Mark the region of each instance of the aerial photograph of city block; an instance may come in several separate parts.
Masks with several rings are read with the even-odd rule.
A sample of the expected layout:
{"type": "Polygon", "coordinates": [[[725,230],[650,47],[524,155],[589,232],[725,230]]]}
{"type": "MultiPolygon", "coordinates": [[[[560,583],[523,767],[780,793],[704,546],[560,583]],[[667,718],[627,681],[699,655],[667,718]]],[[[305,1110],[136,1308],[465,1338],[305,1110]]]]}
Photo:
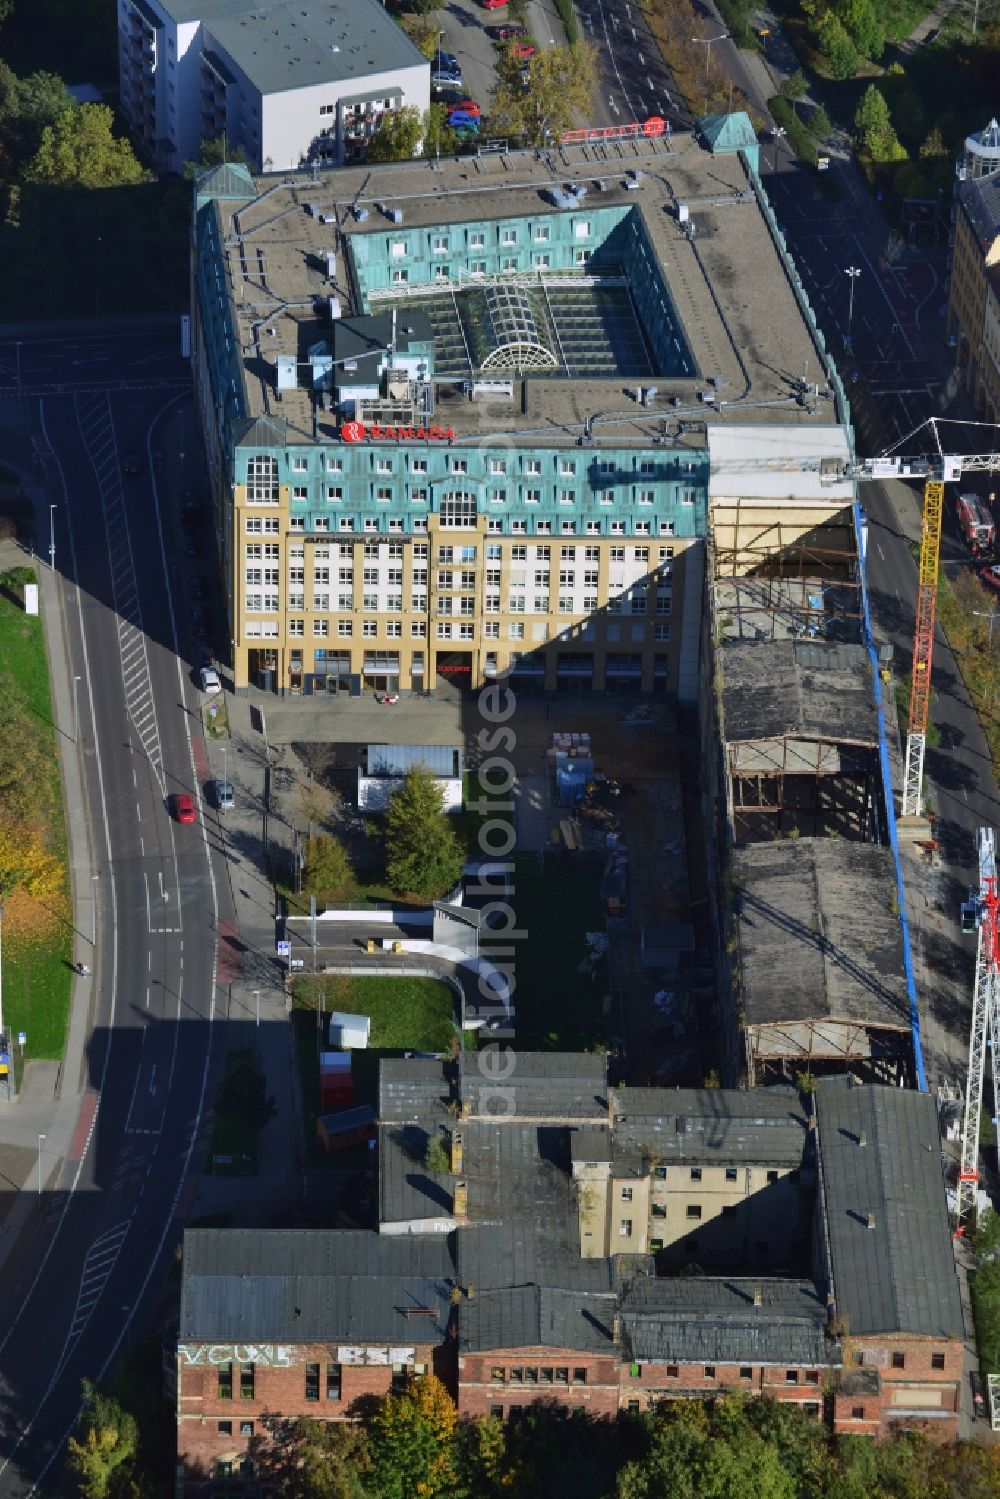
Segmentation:
{"type": "Polygon", "coordinates": [[[997,0],[0,0],[0,1499],[992,1499],[1000,1494],[1000,629],[1000,33],[997,0]]]}

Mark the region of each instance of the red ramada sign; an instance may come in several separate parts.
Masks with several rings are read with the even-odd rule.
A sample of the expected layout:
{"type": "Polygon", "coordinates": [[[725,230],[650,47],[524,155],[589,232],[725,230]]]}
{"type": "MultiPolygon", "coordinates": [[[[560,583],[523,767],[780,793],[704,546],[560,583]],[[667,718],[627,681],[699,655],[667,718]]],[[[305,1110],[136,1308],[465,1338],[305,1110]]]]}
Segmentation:
{"type": "Polygon", "coordinates": [[[443,427],[435,425],[415,427],[369,425],[356,421],[344,422],[340,429],[340,437],[342,441],[351,443],[369,440],[384,441],[454,441],[457,435],[451,427],[443,427]]]}

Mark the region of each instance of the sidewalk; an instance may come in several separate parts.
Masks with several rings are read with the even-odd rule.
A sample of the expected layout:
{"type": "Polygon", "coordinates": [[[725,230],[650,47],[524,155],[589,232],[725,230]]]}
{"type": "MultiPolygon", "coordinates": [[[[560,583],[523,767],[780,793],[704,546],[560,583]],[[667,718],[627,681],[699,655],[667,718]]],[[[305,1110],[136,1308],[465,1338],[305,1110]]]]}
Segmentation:
{"type": "MultiPolygon", "coordinates": [[[[17,1250],[25,1256],[44,1224],[44,1213],[49,1205],[42,1194],[70,1181],[80,1142],[75,1139],[86,1094],[86,1050],[100,969],[102,936],[100,918],[102,878],[91,847],[86,795],[80,757],[90,730],[82,702],[77,723],[67,629],[67,612],[76,606],[76,587],[64,575],[73,572],[70,555],[62,557],[58,571],[11,541],[0,548],[0,567],[34,563],[39,583],[39,608],[44,627],[55,730],[63,747],[62,766],[70,883],[75,923],[74,961],[85,962],[95,971],[90,979],[75,978],[63,1062],[30,1061],[25,1065],[20,1098],[0,1101],[0,1177],[11,1205],[0,1223],[0,1266],[17,1250]],[[98,941],[95,949],[89,934],[96,929],[98,941]]],[[[0,432],[0,447],[5,465],[17,472],[25,492],[36,506],[36,536],[44,531],[41,521],[50,500],[65,502],[57,472],[47,470],[44,453],[36,469],[8,457],[10,447],[23,448],[9,431],[0,432]]]]}

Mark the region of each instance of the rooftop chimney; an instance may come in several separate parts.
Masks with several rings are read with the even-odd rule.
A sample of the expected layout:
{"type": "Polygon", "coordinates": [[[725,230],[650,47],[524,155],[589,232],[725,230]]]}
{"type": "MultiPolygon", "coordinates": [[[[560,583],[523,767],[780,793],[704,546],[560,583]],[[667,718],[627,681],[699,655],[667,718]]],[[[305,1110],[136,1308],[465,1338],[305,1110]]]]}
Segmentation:
{"type": "Polygon", "coordinates": [[[468,1190],[467,1183],[460,1181],[455,1184],[453,1191],[453,1217],[457,1219],[466,1219],[468,1214],[468,1190]]]}
{"type": "Polygon", "coordinates": [[[753,1302],[754,1306],[759,1308],[762,1303],[762,1292],[760,1287],[755,1287],[753,1295],[753,1302]]]}
{"type": "Polygon", "coordinates": [[[862,1130],[858,1133],[858,1143],[860,1147],[865,1147],[867,1144],[867,1136],[866,1131],[862,1130]]]}
{"type": "Polygon", "coordinates": [[[875,1226],[875,1214],[871,1211],[867,1217],[867,1227],[872,1230],[875,1226]]]}
{"type": "Polygon", "coordinates": [[[621,1320],[619,1314],[615,1313],[612,1320],[612,1339],[615,1344],[620,1343],[621,1339],[621,1320]]]}
{"type": "Polygon", "coordinates": [[[463,1170],[464,1152],[464,1143],[461,1131],[456,1130],[451,1133],[451,1163],[451,1173],[460,1175],[463,1170]]]}

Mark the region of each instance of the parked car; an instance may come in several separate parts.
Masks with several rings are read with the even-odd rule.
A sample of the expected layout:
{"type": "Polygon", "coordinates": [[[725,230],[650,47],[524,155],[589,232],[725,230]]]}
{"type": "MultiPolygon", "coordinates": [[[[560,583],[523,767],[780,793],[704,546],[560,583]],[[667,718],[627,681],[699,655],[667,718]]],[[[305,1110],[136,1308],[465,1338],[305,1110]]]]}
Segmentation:
{"type": "Polygon", "coordinates": [[[444,70],[449,70],[460,71],[460,69],[457,57],[449,52],[440,49],[435,52],[432,60],[439,71],[444,70]]]}
{"type": "Polygon", "coordinates": [[[448,105],[458,105],[465,102],[465,93],[463,89],[449,86],[433,85],[432,90],[433,102],[448,105]]]}
{"type": "Polygon", "coordinates": [[[984,568],[980,573],[980,581],[986,586],[995,590],[1000,590],[1000,565],[994,564],[984,568]]]}
{"type": "Polygon", "coordinates": [[[129,451],[123,455],[122,464],[123,472],[127,475],[137,475],[143,472],[143,464],[141,455],[137,452],[133,451],[129,451]]]}
{"type": "Polygon", "coordinates": [[[192,625],[196,638],[203,639],[207,637],[208,631],[208,616],[206,610],[199,606],[197,606],[191,610],[191,617],[192,625]]]}
{"type": "Polygon", "coordinates": [[[456,111],[448,116],[448,126],[456,131],[467,128],[478,134],[480,126],[478,117],[463,111],[456,111]]]}
{"type": "Polygon", "coordinates": [[[505,23],[504,24],[487,28],[488,34],[491,38],[499,42],[504,42],[527,35],[527,28],[521,23],[505,23]]]}
{"type": "Polygon", "coordinates": [[[217,670],[209,665],[202,665],[199,670],[198,677],[199,685],[202,691],[213,694],[221,691],[221,681],[217,670]]]}
{"type": "Polygon", "coordinates": [[[196,539],[190,530],[183,530],[181,544],[183,556],[190,559],[198,557],[198,545],[196,539]]]}
{"type": "Polygon", "coordinates": [[[203,576],[199,574],[194,574],[187,579],[186,587],[189,596],[193,601],[198,602],[204,598],[206,589],[205,580],[203,576]]]}
{"type": "Polygon", "coordinates": [[[448,111],[449,115],[455,111],[465,112],[477,118],[481,117],[481,108],[476,101],[462,97],[460,93],[452,100],[448,101],[449,107],[448,111]]]}
{"type": "Polygon", "coordinates": [[[216,808],[221,812],[232,810],[235,805],[233,785],[226,779],[219,778],[214,783],[214,792],[216,808]]]}
{"type": "Polygon", "coordinates": [[[520,61],[526,61],[532,57],[536,51],[534,44],[526,41],[514,41],[511,45],[511,53],[515,60],[520,61]]]}
{"type": "Polygon", "coordinates": [[[506,8],[508,0],[480,0],[482,7],[487,10],[492,10],[502,8],[506,8]]]}
{"type": "MultiPolygon", "coordinates": [[[[213,666],[214,660],[214,653],[210,644],[206,641],[200,641],[196,647],[195,658],[199,667],[209,667],[213,666]]],[[[208,690],[217,690],[215,689],[205,689],[208,690]]]]}
{"type": "Polygon", "coordinates": [[[461,88],[463,85],[463,78],[460,72],[456,70],[442,70],[431,73],[431,83],[446,86],[461,88]]]}
{"type": "Polygon", "coordinates": [[[181,824],[194,824],[197,819],[195,804],[191,795],[186,793],[176,793],[172,799],[172,809],[177,822],[181,824]]]}

